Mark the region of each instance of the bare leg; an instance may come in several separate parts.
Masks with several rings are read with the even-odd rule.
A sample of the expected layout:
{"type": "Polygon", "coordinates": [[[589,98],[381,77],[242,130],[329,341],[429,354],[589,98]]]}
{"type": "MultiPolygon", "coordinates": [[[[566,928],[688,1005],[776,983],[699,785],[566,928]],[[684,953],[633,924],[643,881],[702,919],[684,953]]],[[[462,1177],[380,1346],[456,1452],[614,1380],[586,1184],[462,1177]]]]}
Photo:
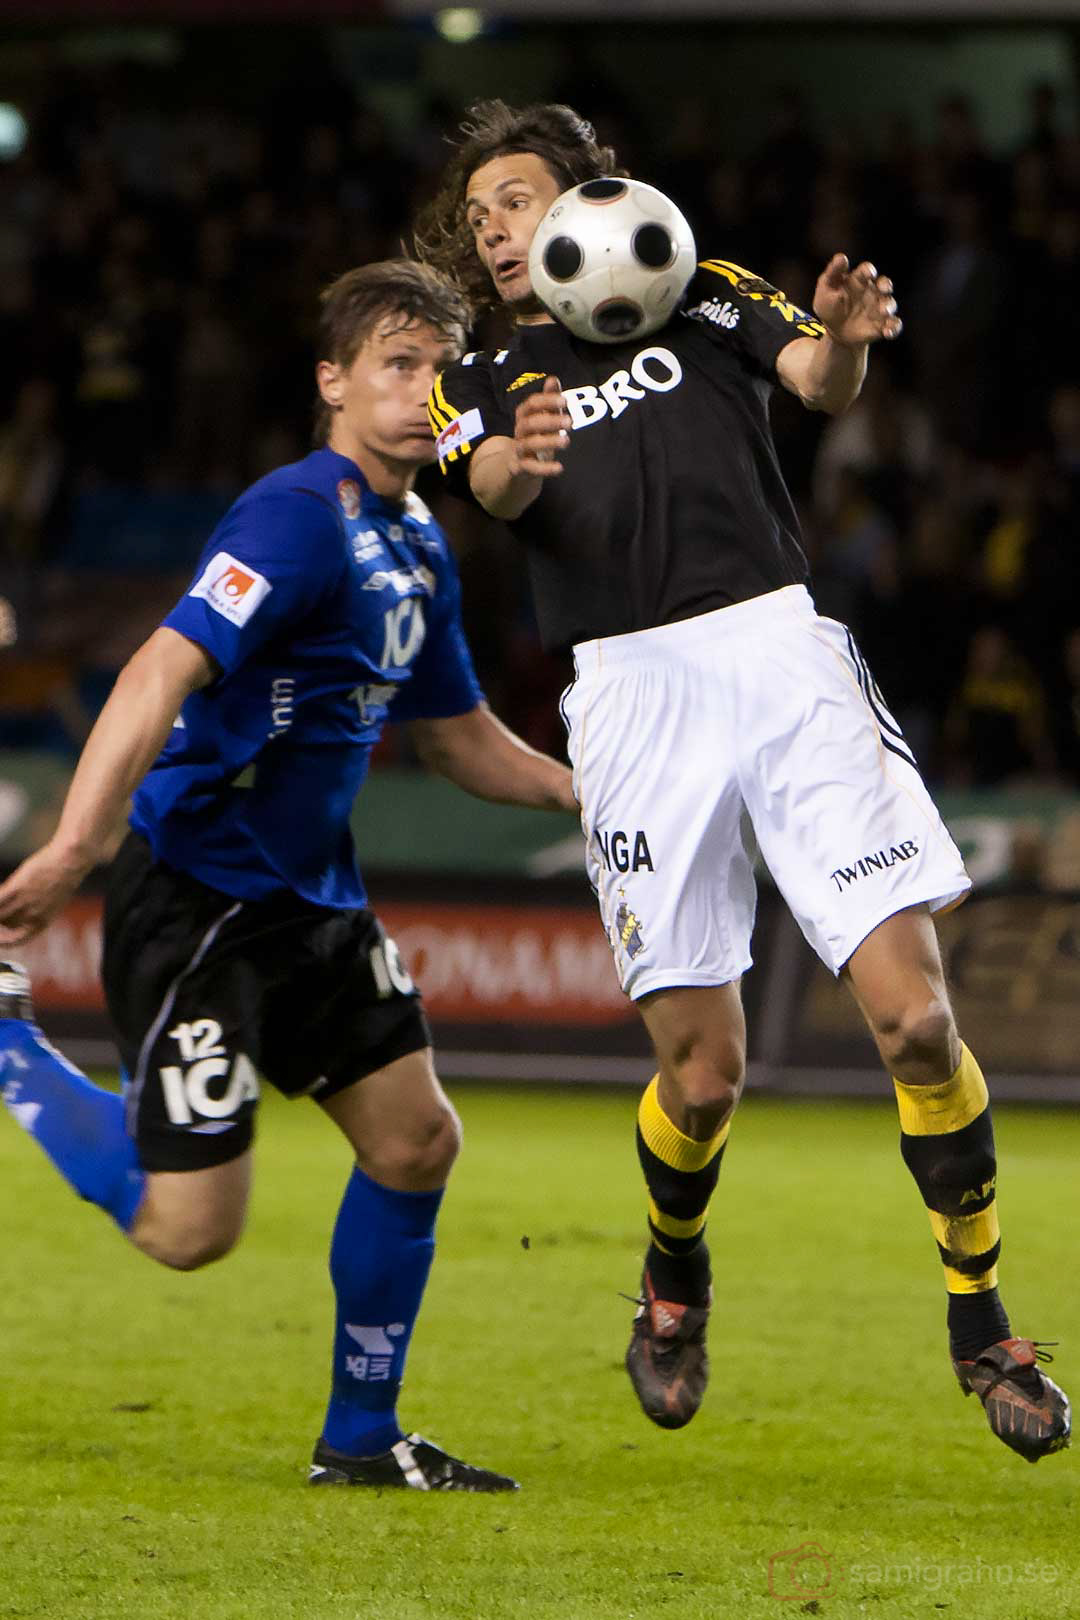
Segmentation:
{"type": "Polygon", "coordinates": [[[649,1242],[643,1274],[643,1298],[627,1354],[628,1373],[646,1415],[662,1427],[680,1428],[694,1416],[703,1397],[708,1375],[704,1333],[710,1301],[710,1263],[704,1235],[708,1204],[716,1184],[729,1127],[745,1074],[745,1024],[737,983],[707,988],[679,987],[649,995],[639,1004],[657,1053],[659,1071],[642,1098],[638,1117],[637,1148],[649,1193],[649,1242]]]}

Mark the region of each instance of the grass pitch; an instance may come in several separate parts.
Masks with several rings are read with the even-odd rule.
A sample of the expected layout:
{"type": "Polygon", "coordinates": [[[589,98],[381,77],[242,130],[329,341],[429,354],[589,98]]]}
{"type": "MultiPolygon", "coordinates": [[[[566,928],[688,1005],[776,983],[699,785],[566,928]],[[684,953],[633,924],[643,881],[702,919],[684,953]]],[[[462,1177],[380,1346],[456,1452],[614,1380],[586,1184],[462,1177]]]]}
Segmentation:
{"type": "MultiPolygon", "coordinates": [[[[632,1143],[632,1096],[457,1090],[467,1144],[442,1215],[439,1254],[414,1344],[402,1410],[405,1421],[468,1458],[514,1472],[525,1487],[514,1499],[307,1489],[302,1481],[326,1397],[331,1301],[325,1267],[328,1233],[348,1168],[347,1150],[316,1108],[268,1098],[263,1106],[253,1217],[243,1247],[223,1264],[189,1277],[161,1271],[122,1244],[106,1219],[76,1201],[12,1122],[0,1117],[0,1370],[0,1616],[93,1620],[525,1620],[680,1620],[797,1615],[1047,1620],[1080,1614],[1076,1453],[1028,1466],[991,1438],[977,1404],[959,1397],[944,1352],[942,1282],[925,1214],[899,1158],[893,1106],[747,1100],[734,1130],[711,1225],[716,1281],[711,1392],[690,1428],[665,1435],[639,1415],[621,1365],[641,1251],[643,1201],[632,1143]]],[[[1080,1388],[1080,1314],[1074,1286],[1080,1114],[998,1109],[1005,1296],[1019,1332],[1063,1339],[1054,1372],[1080,1388]]]]}

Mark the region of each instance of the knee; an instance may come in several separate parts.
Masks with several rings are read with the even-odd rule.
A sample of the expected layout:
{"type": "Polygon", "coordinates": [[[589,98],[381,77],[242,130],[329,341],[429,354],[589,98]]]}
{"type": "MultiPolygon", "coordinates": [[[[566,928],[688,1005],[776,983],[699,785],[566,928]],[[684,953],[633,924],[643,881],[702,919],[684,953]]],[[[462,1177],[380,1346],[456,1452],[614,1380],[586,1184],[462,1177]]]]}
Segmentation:
{"type": "Polygon", "coordinates": [[[379,1181],[408,1190],[436,1189],[444,1184],[459,1153],[462,1141],[462,1128],[457,1112],[445,1101],[420,1118],[409,1121],[408,1127],[396,1130],[364,1154],[364,1167],[379,1181]]]}
{"type": "Polygon", "coordinates": [[[902,1081],[912,1084],[938,1084],[953,1074],[960,1060],[960,1044],[951,1008],[943,997],[931,995],[896,1010],[877,1022],[874,1033],[883,1058],[892,1074],[902,1081]]]}
{"type": "Polygon", "coordinates": [[[712,1033],[699,1031],[690,1035],[675,1051],[670,1068],[670,1077],[679,1093],[685,1111],[683,1129],[695,1138],[702,1138],[719,1129],[736,1107],[745,1078],[745,1046],[738,1037],[727,1032],[712,1033]]]}
{"type": "Polygon", "coordinates": [[[200,1269],[222,1258],[236,1246],[242,1230],[242,1223],[231,1225],[206,1223],[197,1221],[170,1226],[149,1223],[140,1230],[136,1227],[132,1235],[138,1247],[151,1258],[170,1269],[187,1272],[200,1269]]]}

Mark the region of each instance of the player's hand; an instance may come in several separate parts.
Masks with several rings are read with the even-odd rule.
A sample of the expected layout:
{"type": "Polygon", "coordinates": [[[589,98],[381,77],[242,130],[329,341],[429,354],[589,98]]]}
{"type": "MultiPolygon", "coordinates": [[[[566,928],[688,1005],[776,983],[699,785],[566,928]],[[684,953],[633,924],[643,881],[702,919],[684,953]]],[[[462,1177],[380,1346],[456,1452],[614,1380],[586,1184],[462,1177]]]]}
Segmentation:
{"type": "Polygon", "coordinates": [[[80,884],[86,869],[65,856],[51,845],[47,845],[29,857],[0,886],[0,946],[16,946],[34,937],[55,917],[80,884]]]}
{"type": "Polygon", "coordinates": [[[545,381],[541,390],[530,395],[518,406],[515,416],[514,446],[518,472],[546,478],[561,474],[563,467],[560,456],[570,442],[570,418],[563,401],[559,379],[550,375],[545,381]]]}
{"type": "Polygon", "coordinates": [[[891,280],[879,274],[874,265],[867,260],[851,271],[846,255],[835,254],[817,281],[813,305],[814,313],[835,341],[847,347],[858,347],[882,338],[894,339],[902,330],[891,280]]]}

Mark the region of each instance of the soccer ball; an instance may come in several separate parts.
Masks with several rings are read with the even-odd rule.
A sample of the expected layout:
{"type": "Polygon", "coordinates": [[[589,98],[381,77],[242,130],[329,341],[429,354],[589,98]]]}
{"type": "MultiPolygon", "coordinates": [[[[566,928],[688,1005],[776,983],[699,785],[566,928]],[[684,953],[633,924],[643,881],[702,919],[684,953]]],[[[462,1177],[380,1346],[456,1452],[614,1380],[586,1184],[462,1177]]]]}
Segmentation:
{"type": "Polygon", "coordinates": [[[696,249],[691,229],[679,209],[661,191],[636,180],[607,177],[587,181],[559,195],[538,225],[529,250],[529,272],[533,290],[543,306],[577,337],[600,344],[635,340],[660,328],[671,315],[696,268],[696,249]]]}

